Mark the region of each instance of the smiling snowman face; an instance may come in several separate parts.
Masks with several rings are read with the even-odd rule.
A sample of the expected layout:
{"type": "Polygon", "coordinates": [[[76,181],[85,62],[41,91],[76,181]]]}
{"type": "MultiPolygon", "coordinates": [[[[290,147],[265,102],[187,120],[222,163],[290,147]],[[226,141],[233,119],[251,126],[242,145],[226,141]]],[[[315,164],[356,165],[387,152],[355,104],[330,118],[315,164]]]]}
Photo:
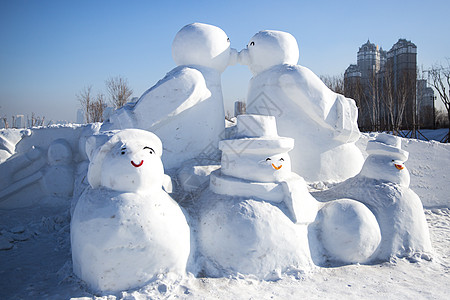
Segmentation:
{"type": "Polygon", "coordinates": [[[164,171],[161,160],[153,148],[152,145],[137,141],[128,141],[130,142],[116,144],[105,157],[102,168],[101,177],[101,185],[114,190],[126,192],[136,192],[145,190],[149,190],[162,187],[164,171]]]}
{"type": "Polygon", "coordinates": [[[222,157],[222,173],[226,175],[253,181],[264,182],[273,182],[277,181],[284,176],[291,173],[291,161],[289,155],[286,153],[278,154],[270,156],[264,156],[261,154],[255,154],[250,154],[230,155],[232,156],[224,155],[222,157]]]}
{"type": "Polygon", "coordinates": [[[399,160],[392,157],[379,155],[372,155],[367,158],[365,163],[361,171],[361,175],[370,178],[387,182],[390,182],[404,186],[409,186],[410,182],[410,175],[402,160],[399,160]]]}
{"type": "Polygon", "coordinates": [[[282,153],[284,154],[279,154],[268,157],[258,163],[260,167],[261,173],[265,174],[269,178],[273,178],[274,182],[285,174],[291,173],[291,165],[290,156],[286,153],[282,153]]]}
{"type": "Polygon", "coordinates": [[[88,180],[92,188],[97,188],[101,186],[114,190],[124,192],[136,192],[147,191],[155,189],[161,189],[164,181],[164,168],[161,160],[162,150],[162,145],[160,139],[154,134],[147,131],[136,129],[126,129],[116,133],[104,144],[96,150],[91,159],[88,172],[88,180]]]}

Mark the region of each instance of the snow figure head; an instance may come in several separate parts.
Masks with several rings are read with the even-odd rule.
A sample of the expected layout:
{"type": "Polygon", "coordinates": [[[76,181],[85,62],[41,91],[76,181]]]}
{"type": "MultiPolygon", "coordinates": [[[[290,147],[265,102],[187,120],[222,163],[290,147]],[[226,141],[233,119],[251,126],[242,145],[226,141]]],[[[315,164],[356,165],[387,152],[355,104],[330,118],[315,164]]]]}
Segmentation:
{"type": "Polygon", "coordinates": [[[299,48],[296,39],[290,34],[286,32],[270,30],[264,30],[266,31],[261,31],[254,35],[247,45],[247,48],[242,50],[239,54],[239,59],[240,63],[249,67],[254,76],[273,66],[283,64],[290,64],[295,65],[298,63],[299,55],[299,48]]]}
{"type": "Polygon", "coordinates": [[[404,163],[408,158],[408,152],[401,149],[401,138],[391,135],[383,133],[380,133],[375,140],[369,141],[366,150],[369,155],[366,160],[360,173],[362,175],[369,178],[390,182],[408,187],[410,182],[410,175],[404,164],[404,163]]]}
{"type": "Polygon", "coordinates": [[[222,173],[229,176],[263,182],[271,182],[276,181],[291,173],[291,161],[288,152],[293,149],[294,143],[294,139],[283,137],[279,137],[277,133],[275,117],[271,116],[249,115],[239,115],[237,118],[237,134],[236,139],[228,140],[224,140],[219,143],[219,147],[222,152],[222,173]]]}
{"type": "Polygon", "coordinates": [[[164,181],[164,168],[161,160],[162,150],[162,144],[159,138],[154,134],[147,131],[135,129],[128,129],[117,132],[106,143],[96,150],[91,159],[88,172],[88,180],[91,186],[95,188],[102,186],[114,190],[124,192],[137,192],[161,189],[164,181]]]}
{"type": "Polygon", "coordinates": [[[230,48],[230,40],[223,30],[215,26],[201,23],[193,23],[183,27],[176,35],[172,45],[172,56],[177,65],[196,65],[208,67],[218,70],[219,72],[223,72],[228,65],[234,65],[237,61],[237,50],[230,48]]]}

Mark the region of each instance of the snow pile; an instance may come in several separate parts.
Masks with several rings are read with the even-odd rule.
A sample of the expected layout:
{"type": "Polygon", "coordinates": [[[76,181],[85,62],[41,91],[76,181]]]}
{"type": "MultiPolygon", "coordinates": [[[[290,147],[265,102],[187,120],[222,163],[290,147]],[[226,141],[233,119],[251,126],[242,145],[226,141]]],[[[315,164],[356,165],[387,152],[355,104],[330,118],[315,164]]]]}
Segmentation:
{"type": "Polygon", "coordinates": [[[91,154],[88,175],[90,187],[85,190],[76,204],[71,223],[71,242],[74,273],[86,282],[93,290],[112,292],[138,287],[162,273],[173,272],[181,275],[185,273],[190,250],[190,231],[184,213],[178,205],[162,188],[165,179],[163,166],[161,161],[162,145],[158,137],[150,132],[134,129],[128,129],[116,133],[104,144],[91,154]]]}
{"type": "Polygon", "coordinates": [[[353,199],[365,204],[375,215],[381,230],[381,242],[371,259],[375,261],[386,261],[395,256],[413,258],[422,257],[428,259],[432,249],[427,225],[420,198],[409,187],[409,174],[404,164],[408,156],[407,152],[401,149],[401,138],[385,134],[379,134],[375,140],[369,141],[367,148],[368,156],[360,174],[341,183],[325,191],[312,194],[317,198],[324,200],[330,200],[342,197],[353,199]]]}
{"type": "Polygon", "coordinates": [[[162,158],[166,169],[179,168],[183,162],[196,157],[211,148],[216,151],[218,142],[225,128],[223,99],[221,84],[221,74],[228,65],[236,64],[238,52],[230,47],[230,42],[226,34],[219,28],[211,25],[196,23],[184,26],[176,35],[172,45],[173,58],[178,66],[170,72],[154,86],[144,93],[136,103],[130,104],[115,112],[110,118],[110,122],[103,125],[103,130],[110,129],[137,128],[148,130],[161,137],[165,150],[162,158]]]}
{"type": "Polygon", "coordinates": [[[333,92],[310,70],[297,64],[299,53],[297,42],[293,36],[284,32],[267,30],[255,34],[245,49],[238,54],[242,64],[248,65],[253,74],[249,87],[247,99],[247,113],[276,116],[280,135],[295,138],[296,147],[291,152],[293,171],[299,174],[308,181],[342,181],[357,174],[360,170],[363,163],[363,158],[361,153],[355,145],[360,135],[357,125],[357,108],[353,100],[333,92]]]}
{"type": "Polygon", "coordinates": [[[220,142],[219,147],[222,151],[221,168],[211,174],[210,190],[205,191],[199,201],[198,243],[201,252],[206,258],[205,273],[210,276],[222,276],[239,273],[256,275],[260,279],[275,279],[287,272],[307,272],[313,267],[309,247],[307,225],[314,221],[318,209],[317,203],[308,192],[306,184],[302,178],[291,172],[290,160],[288,152],[293,146],[293,139],[278,137],[276,129],[275,118],[268,116],[242,115],[237,117],[237,138],[220,142]]]}

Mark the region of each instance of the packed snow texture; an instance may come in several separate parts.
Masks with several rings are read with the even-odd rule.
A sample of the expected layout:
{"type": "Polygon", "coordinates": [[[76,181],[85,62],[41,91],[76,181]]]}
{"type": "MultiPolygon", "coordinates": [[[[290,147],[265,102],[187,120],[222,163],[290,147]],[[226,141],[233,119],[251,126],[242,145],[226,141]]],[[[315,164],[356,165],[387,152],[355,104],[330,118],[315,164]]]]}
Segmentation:
{"type": "Polygon", "coordinates": [[[183,212],[177,203],[162,189],[164,181],[164,169],[161,161],[162,145],[158,137],[150,132],[134,129],[128,129],[116,133],[104,144],[93,152],[88,171],[89,187],[84,191],[77,203],[71,220],[71,241],[74,273],[82,279],[95,291],[112,292],[139,287],[158,275],[173,272],[181,275],[185,274],[187,262],[190,252],[190,230],[183,212]]]}
{"type": "Polygon", "coordinates": [[[247,113],[276,116],[280,135],[295,138],[296,147],[291,152],[293,171],[304,177],[307,181],[342,181],[357,174],[360,170],[363,163],[363,158],[359,149],[354,145],[360,134],[357,125],[357,108],[353,100],[333,92],[310,70],[297,64],[299,53],[298,45],[294,37],[288,33],[277,31],[261,31],[253,36],[246,48],[239,53],[240,63],[248,65],[253,74],[249,87],[247,99],[247,113]]]}
{"type": "Polygon", "coordinates": [[[366,206],[356,201],[349,199],[339,199],[328,203],[320,210],[316,224],[316,231],[318,238],[324,249],[324,255],[328,260],[347,264],[356,263],[366,263],[378,247],[381,240],[380,228],[374,215],[366,206]]]}
{"type": "Polygon", "coordinates": [[[172,46],[172,56],[178,66],[167,74],[164,78],[144,93],[136,103],[129,104],[118,110],[110,117],[110,122],[104,123],[103,130],[110,129],[138,128],[151,131],[161,138],[164,147],[163,162],[167,169],[178,168],[183,162],[197,157],[208,149],[217,149],[218,142],[225,129],[223,100],[221,84],[221,74],[227,66],[237,63],[237,51],[231,48],[229,39],[223,30],[215,26],[197,23],[184,26],[175,36],[172,46]]]}

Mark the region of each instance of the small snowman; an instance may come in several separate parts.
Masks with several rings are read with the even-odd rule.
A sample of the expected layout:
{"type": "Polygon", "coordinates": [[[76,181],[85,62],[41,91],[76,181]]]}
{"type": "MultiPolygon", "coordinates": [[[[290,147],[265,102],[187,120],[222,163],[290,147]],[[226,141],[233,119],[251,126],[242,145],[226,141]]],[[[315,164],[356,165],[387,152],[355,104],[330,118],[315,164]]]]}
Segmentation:
{"type": "Polygon", "coordinates": [[[299,57],[299,51],[296,39],[291,34],[279,31],[267,30],[259,32],[253,36],[246,48],[239,53],[239,59],[242,64],[247,65],[253,74],[249,87],[247,99],[247,113],[254,114],[269,115],[277,117],[280,134],[294,138],[296,146],[291,152],[293,171],[299,174],[308,181],[341,181],[357,174],[360,170],[364,160],[362,155],[354,142],[358,140],[360,134],[357,124],[357,108],[354,101],[332,91],[310,70],[297,64],[299,57]]]}
{"type": "Polygon", "coordinates": [[[176,34],[172,46],[172,56],[178,66],[170,72],[161,80],[142,95],[137,102],[125,106],[110,117],[110,122],[105,123],[104,128],[109,129],[139,128],[151,131],[161,137],[165,150],[162,158],[166,168],[170,169],[180,166],[183,162],[196,157],[208,148],[216,148],[225,127],[224,110],[221,83],[221,74],[227,66],[237,63],[237,51],[231,48],[229,39],[223,30],[215,26],[201,23],[194,23],[185,26],[176,34]]]}
{"type": "Polygon", "coordinates": [[[154,133],[136,129],[129,129],[115,132],[110,139],[91,154],[88,175],[90,187],[85,190],[76,204],[71,223],[71,242],[74,273],[88,284],[94,291],[113,292],[142,286],[157,275],[170,272],[182,275],[185,271],[190,250],[190,230],[185,216],[181,208],[162,188],[167,178],[161,161],[162,143],[154,133]]]}
{"type": "Polygon", "coordinates": [[[263,279],[278,279],[282,273],[290,271],[304,272],[310,270],[313,266],[308,243],[308,225],[315,220],[319,203],[308,193],[306,184],[302,178],[291,171],[289,152],[294,146],[293,139],[278,136],[274,116],[240,115],[237,119],[237,135],[235,139],[221,141],[218,146],[222,151],[221,168],[212,173],[210,179],[210,187],[201,197],[198,204],[200,210],[198,235],[199,247],[205,259],[205,272],[212,276],[224,276],[231,273],[251,274],[263,279]]]}
{"type": "Polygon", "coordinates": [[[428,228],[421,201],[417,194],[409,188],[410,178],[409,172],[404,164],[408,157],[408,152],[401,149],[401,138],[384,133],[380,133],[375,140],[368,141],[367,150],[368,156],[361,171],[358,175],[323,192],[313,193],[318,199],[327,200],[338,197],[344,197],[354,199],[366,205],[374,213],[381,230],[381,241],[379,246],[370,259],[376,261],[387,261],[394,257],[405,257],[413,259],[422,258],[429,259],[432,250],[428,228]]]}

